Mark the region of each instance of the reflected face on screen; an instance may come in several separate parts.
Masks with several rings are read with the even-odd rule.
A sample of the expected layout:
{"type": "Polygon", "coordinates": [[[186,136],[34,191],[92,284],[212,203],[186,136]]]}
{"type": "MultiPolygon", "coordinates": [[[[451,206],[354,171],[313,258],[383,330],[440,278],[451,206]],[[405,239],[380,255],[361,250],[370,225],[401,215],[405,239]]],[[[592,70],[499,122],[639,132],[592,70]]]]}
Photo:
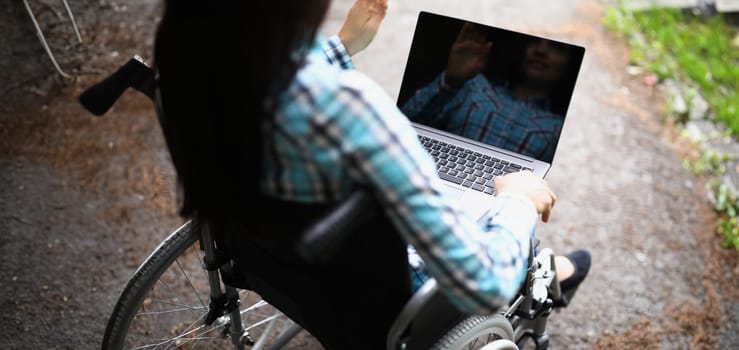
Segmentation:
{"type": "Polygon", "coordinates": [[[525,50],[524,61],[522,65],[522,72],[525,79],[529,80],[545,86],[552,86],[566,77],[566,72],[570,59],[570,51],[566,46],[546,39],[536,39],[527,44],[525,50]]]}

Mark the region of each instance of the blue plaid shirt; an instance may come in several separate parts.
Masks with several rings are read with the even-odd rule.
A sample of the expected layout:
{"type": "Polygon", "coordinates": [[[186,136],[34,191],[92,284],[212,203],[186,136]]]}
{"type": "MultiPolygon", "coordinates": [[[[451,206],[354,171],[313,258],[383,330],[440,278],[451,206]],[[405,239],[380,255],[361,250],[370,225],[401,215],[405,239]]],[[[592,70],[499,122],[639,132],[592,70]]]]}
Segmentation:
{"type": "Polygon", "coordinates": [[[517,152],[544,161],[551,162],[565,117],[549,111],[549,101],[545,98],[533,98],[523,102],[513,95],[506,84],[491,84],[482,74],[478,74],[457,89],[451,89],[446,85],[443,73],[431,83],[417,91],[402,107],[402,111],[413,121],[428,125],[492,145],[517,152]]]}
{"type": "Polygon", "coordinates": [[[272,120],[264,123],[265,143],[262,190],[267,194],[281,199],[307,203],[321,203],[342,200],[358,183],[373,187],[383,203],[387,213],[406,241],[414,246],[424,261],[427,269],[457,306],[469,313],[494,313],[517,292],[525,275],[529,243],[537,218],[535,209],[529,200],[520,196],[503,194],[491,201],[491,212],[480,225],[466,215],[445,192],[432,159],[422,147],[412,126],[381,87],[354,69],[352,62],[338,37],[332,37],[322,44],[315,44],[308,56],[307,60],[285,92],[276,100],[278,111],[272,120]]]}

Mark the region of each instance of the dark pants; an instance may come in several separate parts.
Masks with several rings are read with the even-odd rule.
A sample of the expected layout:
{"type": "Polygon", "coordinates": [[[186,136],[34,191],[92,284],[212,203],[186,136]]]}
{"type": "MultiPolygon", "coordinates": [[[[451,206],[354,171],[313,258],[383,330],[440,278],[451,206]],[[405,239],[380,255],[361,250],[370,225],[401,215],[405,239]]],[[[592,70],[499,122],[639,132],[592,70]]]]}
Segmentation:
{"type": "Polygon", "coordinates": [[[294,248],[299,235],[308,224],[316,220],[327,207],[272,201],[267,201],[267,209],[258,232],[238,232],[231,230],[224,238],[227,252],[234,257],[237,266],[253,290],[317,338],[326,349],[384,349],[388,331],[398,313],[411,294],[406,246],[392,225],[384,216],[353,233],[338,252],[325,264],[310,264],[300,257],[294,248]]]}

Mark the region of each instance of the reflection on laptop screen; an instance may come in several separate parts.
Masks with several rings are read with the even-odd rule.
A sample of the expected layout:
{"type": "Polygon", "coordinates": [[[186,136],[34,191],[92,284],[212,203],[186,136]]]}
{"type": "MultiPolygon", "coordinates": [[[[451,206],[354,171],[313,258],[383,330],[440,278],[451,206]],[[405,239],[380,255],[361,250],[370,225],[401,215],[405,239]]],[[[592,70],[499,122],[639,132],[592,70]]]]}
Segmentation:
{"type": "Polygon", "coordinates": [[[398,100],[398,106],[412,121],[550,163],[553,158],[584,53],[584,48],[578,46],[429,13],[421,11],[415,32],[398,100]]]}

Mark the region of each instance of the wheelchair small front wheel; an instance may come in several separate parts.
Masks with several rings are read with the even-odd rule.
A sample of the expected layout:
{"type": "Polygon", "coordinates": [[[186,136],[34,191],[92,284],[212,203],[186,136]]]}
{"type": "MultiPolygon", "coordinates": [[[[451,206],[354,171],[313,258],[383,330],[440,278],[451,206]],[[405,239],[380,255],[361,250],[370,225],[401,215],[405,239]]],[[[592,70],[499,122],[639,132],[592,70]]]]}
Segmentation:
{"type": "MultiPolygon", "coordinates": [[[[511,326],[507,319],[499,315],[491,316],[471,316],[461,322],[451,330],[446,333],[432,348],[432,350],[449,350],[472,349],[481,349],[487,345],[493,345],[493,343],[500,346],[493,346],[492,348],[502,350],[518,350],[514,343],[510,342],[513,338],[513,331],[511,326]],[[503,342],[495,342],[498,340],[507,340],[503,342]]],[[[487,347],[486,350],[491,348],[487,347]]]]}

